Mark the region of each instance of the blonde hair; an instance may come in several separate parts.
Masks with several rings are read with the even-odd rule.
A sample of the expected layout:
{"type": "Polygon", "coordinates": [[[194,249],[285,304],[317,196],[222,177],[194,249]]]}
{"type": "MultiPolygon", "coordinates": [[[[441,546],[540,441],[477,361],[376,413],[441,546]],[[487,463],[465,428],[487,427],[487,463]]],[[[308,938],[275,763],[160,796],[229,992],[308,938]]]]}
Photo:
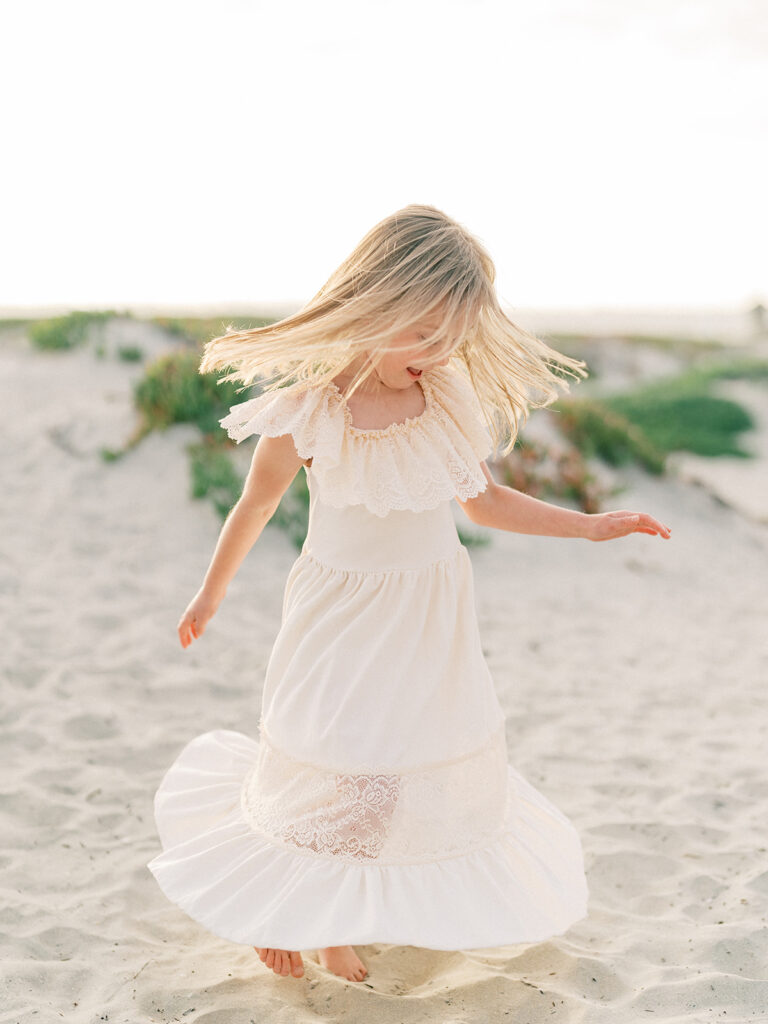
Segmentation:
{"type": "MultiPolygon", "coordinates": [[[[544,407],[570,388],[567,377],[585,376],[584,363],[561,354],[514,323],[502,311],[494,290],[495,267],[484,247],[465,228],[433,206],[412,204],[387,217],[371,229],[312,299],[296,313],[270,325],[241,331],[228,327],[225,334],[206,343],[199,372],[235,368],[220,381],[239,380],[248,385],[257,377],[268,378],[264,391],[299,381],[327,384],[361,354],[378,357],[386,353],[391,339],[431,313],[440,318],[437,329],[424,340],[443,343],[453,364],[461,364],[477,396],[496,448],[507,430],[510,434],[503,455],[510,451],[531,407],[544,407]]],[[[369,359],[353,379],[348,395],[367,380],[375,368],[369,359]]]]}

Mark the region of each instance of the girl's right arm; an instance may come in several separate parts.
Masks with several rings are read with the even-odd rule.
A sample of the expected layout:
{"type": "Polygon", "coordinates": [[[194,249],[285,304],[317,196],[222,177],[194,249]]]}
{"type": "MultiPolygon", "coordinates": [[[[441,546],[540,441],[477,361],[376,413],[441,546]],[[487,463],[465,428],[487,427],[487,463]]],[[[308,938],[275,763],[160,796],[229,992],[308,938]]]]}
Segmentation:
{"type": "Polygon", "coordinates": [[[186,647],[203,634],[207,623],[214,615],[241,563],[276,510],[283,495],[296,475],[303,462],[297,453],[291,434],[278,437],[261,436],[255,448],[252,461],[241,496],[230,512],[223,526],[213,555],[201,587],[184,612],[177,627],[182,647],[186,647]]]}

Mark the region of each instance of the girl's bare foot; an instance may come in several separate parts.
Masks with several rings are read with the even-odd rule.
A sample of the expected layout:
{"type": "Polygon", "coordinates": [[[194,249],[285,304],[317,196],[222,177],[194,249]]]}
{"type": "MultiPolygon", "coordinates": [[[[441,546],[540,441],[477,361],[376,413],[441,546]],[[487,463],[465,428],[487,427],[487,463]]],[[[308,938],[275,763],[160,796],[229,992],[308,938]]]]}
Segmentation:
{"type": "Polygon", "coordinates": [[[296,951],[288,951],[279,949],[254,947],[263,963],[277,974],[283,976],[302,977],[304,973],[303,962],[300,952],[296,951]]]}
{"type": "Polygon", "coordinates": [[[362,981],[367,975],[367,970],[355,952],[353,946],[341,946],[337,947],[329,947],[318,950],[319,960],[322,965],[333,973],[352,981],[362,981]]]}

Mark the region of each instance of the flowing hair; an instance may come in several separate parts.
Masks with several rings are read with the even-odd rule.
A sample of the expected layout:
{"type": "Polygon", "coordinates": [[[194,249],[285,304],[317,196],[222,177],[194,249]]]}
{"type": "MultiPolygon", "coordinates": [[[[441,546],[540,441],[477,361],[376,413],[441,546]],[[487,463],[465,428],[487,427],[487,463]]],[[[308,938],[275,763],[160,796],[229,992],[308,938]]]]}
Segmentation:
{"type": "MultiPolygon", "coordinates": [[[[199,373],[232,368],[219,382],[234,380],[248,385],[260,377],[263,391],[302,381],[326,385],[361,354],[377,359],[386,353],[391,339],[431,314],[437,318],[437,328],[425,337],[425,343],[438,344],[469,380],[478,399],[496,449],[508,433],[504,455],[511,450],[530,408],[547,406],[569,388],[568,377],[587,376],[583,362],[557,352],[540,339],[514,324],[502,311],[494,289],[495,267],[485,248],[465,228],[432,205],[406,205],[374,226],[303,309],[270,325],[242,331],[228,326],[226,333],[209,341],[204,347],[199,373]]],[[[368,358],[355,376],[347,393],[351,394],[373,374],[374,363],[368,358]]]]}

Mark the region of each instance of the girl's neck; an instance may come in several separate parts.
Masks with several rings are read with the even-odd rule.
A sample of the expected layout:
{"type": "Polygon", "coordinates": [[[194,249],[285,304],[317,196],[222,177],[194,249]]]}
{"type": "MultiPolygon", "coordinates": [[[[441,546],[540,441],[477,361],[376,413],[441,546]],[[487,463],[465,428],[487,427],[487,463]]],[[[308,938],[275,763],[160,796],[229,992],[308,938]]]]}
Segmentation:
{"type": "MultiPolygon", "coordinates": [[[[334,378],[334,382],[343,390],[352,383],[359,370],[365,367],[367,360],[364,356],[350,364],[334,378]]],[[[389,387],[383,382],[374,368],[365,380],[360,386],[360,390],[373,395],[391,393],[393,389],[389,387]]]]}

